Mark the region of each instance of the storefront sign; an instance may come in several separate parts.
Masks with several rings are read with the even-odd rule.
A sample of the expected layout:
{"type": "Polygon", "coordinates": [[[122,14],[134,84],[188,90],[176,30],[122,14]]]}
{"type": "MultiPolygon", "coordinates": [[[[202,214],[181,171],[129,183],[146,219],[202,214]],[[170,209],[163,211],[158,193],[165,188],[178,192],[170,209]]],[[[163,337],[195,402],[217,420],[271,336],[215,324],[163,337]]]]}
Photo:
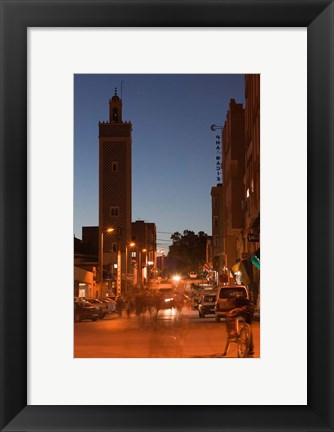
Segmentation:
{"type": "Polygon", "coordinates": [[[248,242],[259,242],[259,234],[257,233],[249,233],[247,239],[248,237],[248,242]]]}
{"type": "Polygon", "coordinates": [[[222,152],[221,139],[220,135],[216,135],[216,139],[215,143],[216,149],[216,179],[217,183],[222,183],[222,152]]]}

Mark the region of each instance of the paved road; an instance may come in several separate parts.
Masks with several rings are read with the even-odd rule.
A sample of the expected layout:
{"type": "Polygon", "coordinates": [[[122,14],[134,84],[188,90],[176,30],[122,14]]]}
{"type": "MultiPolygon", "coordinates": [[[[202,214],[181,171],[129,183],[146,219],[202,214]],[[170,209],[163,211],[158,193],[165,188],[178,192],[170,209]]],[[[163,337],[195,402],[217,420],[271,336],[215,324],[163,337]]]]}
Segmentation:
{"type": "MultiPolygon", "coordinates": [[[[206,357],[221,357],[225,346],[226,337],[225,322],[216,323],[214,317],[208,317],[204,319],[200,319],[197,312],[184,307],[181,313],[174,310],[159,311],[158,315],[146,313],[140,316],[132,315],[128,319],[125,313],[120,317],[113,315],[96,322],[87,321],[74,324],[74,357],[79,358],[183,358],[206,357]]],[[[260,327],[258,322],[253,322],[253,332],[255,351],[254,357],[260,357],[260,327]]],[[[237,357],[235,344],[232,344],[227,357],[237,357]]]]}

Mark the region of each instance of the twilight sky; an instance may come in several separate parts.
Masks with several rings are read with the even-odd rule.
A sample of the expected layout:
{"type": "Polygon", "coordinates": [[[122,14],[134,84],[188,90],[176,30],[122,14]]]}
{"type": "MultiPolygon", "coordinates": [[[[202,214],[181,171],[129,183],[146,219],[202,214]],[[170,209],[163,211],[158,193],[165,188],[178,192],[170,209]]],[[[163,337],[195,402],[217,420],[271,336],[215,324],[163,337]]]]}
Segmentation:
{"type": "Polygon", "coordinates": [[[212,124],[220,125],[224,123],[230,98],[234,98],[239,103],[244,103],[244,75],[190,74],[126,74],[122,75],[110,74],[77,74],[74,78],[74,235],[82,239],[82,226],[98,226],[98,122],[109,120],[109,100],[113,95],[116,86],[120,97],[122,80],[123,121],[132,121],[132,221],[141,220],[156,223],[158,249],[164,248],[167,254],[170,243],[170,233],[179,232],[189,229],[197,233],[201,230],[211,236],[211,187],[216,185],[216,148],[215,139],[216,133],[209,129],[212,124]]]}

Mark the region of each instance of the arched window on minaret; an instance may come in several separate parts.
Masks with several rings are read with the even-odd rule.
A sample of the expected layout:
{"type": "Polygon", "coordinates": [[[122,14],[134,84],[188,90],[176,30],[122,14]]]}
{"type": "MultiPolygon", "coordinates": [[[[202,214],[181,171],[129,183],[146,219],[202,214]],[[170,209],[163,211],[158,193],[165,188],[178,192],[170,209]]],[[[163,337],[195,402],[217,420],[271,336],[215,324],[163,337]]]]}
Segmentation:
{"type": "Polygon", "coordinates": [[[109,101],[109,114],[110,122],[121,123],[122,123],[122,102],[118,95],[117,94],[117,88],[115,88],[115,94],[109,101]]]}
{"type": "Polygon", "coordinates": [[[118,122],[118,110],[115,106],[113,109],[113,121],[118,122]]]}

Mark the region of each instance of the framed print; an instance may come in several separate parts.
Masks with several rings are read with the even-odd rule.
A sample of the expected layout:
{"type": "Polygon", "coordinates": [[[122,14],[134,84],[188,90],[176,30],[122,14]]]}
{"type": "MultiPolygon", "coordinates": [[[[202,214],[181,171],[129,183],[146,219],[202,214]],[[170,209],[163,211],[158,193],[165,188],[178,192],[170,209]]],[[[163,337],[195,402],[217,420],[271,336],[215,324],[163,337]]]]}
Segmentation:
{"type": "MultiPolygon", "coordinates": [[[[333,1],[278,2],[273,0],[207,3],[203,1],[190,2],[42,1],[19,1],[1,0],[1,126],[1,431],[38,430],[278,430],[333,431],[333,273],[331,269],[333,256],[333,1]],[[282,167],[279,173],[294,166],[299,168],[289,189],[294,191],[285,201],[279,195],[281,189],[267,180],[264,191],[274,201],[283,205],[271,220],[270,231],[288,235],[284,240],[285,252],[271,255],[270,247],[266,247],[267,257],[275,256],[277,272],[267,277],[273,286],[292,290],[291,295],[277,296],[276,303],[280,313],[261,324],[264,338],[272,339],[271,351],[261,345],[261,358],[232,370],[235,360],[219,363],[220,359],[191,359],[191,363],[149,363],[152,373],[158,371],[153,380],[147,373],[147,364],[128,361],[107,362],[102,359],[73,359],[66,328],[72,317],[56,318],[54,307],[62,309],[62,291],[68,282],[67,269],[59,264],[72,253],[73,233],[67,229],[72,197],[71,181],[72,159],[59,152],[63,143],[58,138],[58,130],[73,128],[73,83],[67,87],[67,77],[74,73],[99,73],[94,62],[99,60],[98,42],[103,38],[102,48],[116,47],[120,50],[120,35],[122,31],[122,46],[130,59],[131,71],[121,63],[114,68],[117,73],[149,72],[141,66],[148,61],[150,72],[167,73],[180,72],[175,64],[190,59],[197,62],[193,72],[208,73],[207,65],[229,56],[229,47],[221,30],[230,30],[238,42],[238,33],[269,29],[265,55],[274,65],[288,44],[293,51],[284,58],[291,60],[284,70],[291,70],[266,87],[266,73],[261,91],[261,122],[270,117],[279,118],[277,129],[271,136],[281,138],[271,149],[282,167]],[[213,389],[196,396],[196,380],[205,367],[212,368],[213,389]],[[272,111],[265,98],[269,87],[277,89],[276,95],[287,93],[286,108],[272,111]],[[79,380],[74,381],[52,362],[62,363],[63,350],[57,353],[65,339],[65,355],[71,362],[73,375],[79,375],[79,380]],[[76,57],[83,59],[95,53],[89,60],[90,68],[68,72],[67,65],[76,57]],[[288,150],[283,135],[288,134],[287,124],[294,122],[299,127],[288,150]],[[48,95],[35,92],[38,73],[48,82],[48,95]],[[298,147],[298,140],[305,141],[299,119],[307,120],[307,148],[298,147]],[[307,71],[307,112],[305,95],[296,95],[291,87],[305,84],[307,71]],[[307,219],[307,233],[296,240],[293,235],[307,219]],[[112,375],[114,384],[103,393],[99,384],[112,375]],[[64,40],[73,50],[59,62],[64,40]],[[210,45],[216,49],[221,37],[222,51],[213,61],[210,45]],[[296,296],[301,284],[306,289],[307,281],[307,324],[306,319],[306,296],[296,296]],[[54,106],[58,93],[64,95],[64,106],[54,106]],[[262,389],[274,390],[281,385],[277,399],[262,389]],[[45,72],[48,67],[57,69],[57,79],[45,72]],[[43,54],[36,64],[36,45],[43,54]],[[40,123],[36,122],[36,104],[40,111],[40,123]],[[257,374],[261,369],[267,372],[265,380],[257,374]],[[58,235],[59,229],[65,233],[66,243],[58,235]],[[41,249],[40,238],[49,239],[41,249]],[[298,389],[303,396],[292,400],[298,389]],[[80,398],[74,397],[73,387],[80,393],[80,398]],[[139,42],[149,51],[137,49],[139,42]],[[177,44],[183,49],[177,58],[177,44]],[[224,368],[226,379],[222,378],[220,370],[224,368]],[[58,267],[53,261],[58,253],[58,267]],[[280,324],[285,336],[279,335],[280,324]],[[161,375],[161,364],[167,373],[161,375]],[[278,358],[282,366],[278,373],[278,358]],[[299,48],[294,43],[300,38],[299,48]],[[41,299],[36,302],[36,291],[41,299]]],[[[243,69],[237,73],[262,73],[243,69]]],[[[262,45],[259,38],[253,47],[262,45]]]]}
{"type": "MultiPolygon", "coordinates": [[[[28,348],[28,404],[33,405],[81,404],[88,405],[157,405],[172,404],[239,405],[248,404],[248,396],[240,397],[236,380],[247,379],[252,391],[252,404],[306,404],[306,213],[289,213],[289,224],[282,223],[282,210],[289,201],[297,209],[306,209],[306,68],[306,29],[269,30],[190,29],[186,32],[178,29],[115,29],[81,30],[29,29],[28,98],[30,121],[28,142],[30,206],[29,231],[32,238],[28,287],[28,330],[30,337],[28,348]],[[111,108],[113,113],[116,82],[125,81],[117,91],[122,101],[122,121],[132,120],[132,220],[136,221],[138,195],[142,204],[150,193],[143,219],[158,223],[156,231],[172,232],[188,212],[184,227],[194,227],[197,217],[201,227],[212,218],[199,213],[212,189],[212,155],[208,144],[212,141],[211,120],[227,106],[235,114],[241,107],[232,103],[223,103],[223,99],[241,101],[244,76],[231,73],[241,70],[245,72],[261,71],[262,146],[261,197],[272,204],[261,208],[262,254],[261,285],[271,287],[261,295],[261,319],[252,323],[255,353],[241,364],[236,357],[236,344],[232,344],[224,363],[225,321],[214,321],[216,317],[198,318],[196,304],[186,305],[180,312],[166,308],[157,313],[154,304],[150,315],[136,311],[137,291],[129,279],[127,285],[132,301],[132,313],[115,314],[96,321],[75,322],[73,334],[67,330],[72,327],[71,292],[73,273],[69,252],[71,235],[61,235],[72,232],[72,211],[76,221],[77,213],[70,187],[72,176],[77,182],[76,160],[88,153],[76,145],[72,158],[72,111],[75,142],[88,142],[91,154],[84,170],[85,191],[83,204],[88,206],[82,226],[96,226],[96,217],[88,224],[86,218],[96,202],[96,193],[88,197],[88,192],[95,184],[97,161],[96,126],[108,129],[110,123],[97,123],[104,118],[108,102],[105,98],[112,88],[111,108]],[[298,356],[282,356],[281,342],[272,346],[271,342],[289,331],[288,320],[269,319],[270,314],[275,315],[275,292],[281,299],[290,298],[284,305],[285,314],[293,313],[292,304],[299,303],[298,323],[301,327],[299,340],[284,340],[285,349],[299,352],[298,356]],[[102,363],[107,370],[119,372],[104,376],[104,385],[96,395],[91,381],[85,381],[85,391],[77,393],[87,369],[99,370],[102,363]],[[196,377],[204,374],[207,362],[216,380],[215,389],[230,387],[228,394],[213,390],[208,394],[196,377]],[[283,254],[286,261],[294,262],[294,267],[284,268],[284,278],[290,282],[282,286],[279,279],[271,279],[283,254]],[[122,50],[118,51],[116,65],[113,56],[103,56],[107,40],[122,40],[122,50]],[[55,294],[64,301],[62,319],[49,320],[55,294]],[[43,233],[48,231],[50,224],[53,228],[52,248],[43,256],[35,252],[48,248],[43,233]],[[56,262],[61,269],[62,282],[50,277],[49,261],[56,262]],[[298,256],[281,241],[283,225],[285,236],[300,248],[298,256]],[[189,213],[192,203],[184,204],[194,191],[200,204],[195,203],[196,217],[189,213]],[[88,121],[80,122],[80,112],[99,106],[99,119],[92,114],[83,114],[88,121]],[[170,375],[184,384],[176,394],[168,384],[170,375]],[[53,163],[45,165],[40,157],[47,149],[52,149],[53,163]],[[150,392],[155,376],[165,391],[154,395],[150,392]],[[44,143],[53,119],[63,126],[55,129],[44,143]],[[138,184],[149,178],[149,187],[137,193],[138,184]],[[215,52],[219,52],[220,45],[224,45],[224,59],[218,62],[215,52]],[[299,101],[299,110],[285,103],[288,98],[299,101]],[[280,113],[283,105],[285,112],[285,127],[281,128],[280,113]],[[160,225],[166,214],[169,223],[174,220],[170,228],[160,225]],[[146,60],[133,62],[129,51],[146,60]],[[297,172],[299,177],[287,183],[288,174],[297,172]],[[77,103],[80,80],[84,93],[77,103]],[[202,151],[201,164],[193,159],[202,151]],[[44,202],[41,211],[33,212],[40,202],[44,202]],[[44,326],[39,325],[40,320],[48,323],[46,336],[44,326]],[[179,178],[170,195],[168,184],[172,185],[179,178]],[[72,55],[76,51],[81,52],[83,46],[85,55],[72,55]],[[159,156],[154,164],[151,152],[159,156]],[[172,139],[178,148],[171,151],[172,139]],[[117,394],[107,390],[118,387],[117,394]],[[275,85],[281,79],[285,87],[275,85]],[[162,209],[163,216],[153,216],[162,209]],[[176,99],[182,110],[174,106],[176,99]],[[196,117],[199,123],[190,125],[196,117]],[[131,393],[125,383],[131,383],[131,393]],[[149,141],[151,154],[146,151],[149,141]],[[190,156],[194,161],[187,167],[190,156]],[[174,139],[177,124],[179,132],[174,139]]],[[[75,277],[80,284],[74,297],[91,299],[92,293],[85,289],[84,281],[75,277]]],[[[191,280],[184,277],[178,289],[187,290],[193,301],[191,280]]],[[[164,280],[163,288],[151,283],[150,290],[170,290],[170,281],[164,280]]],[[[104,279],[108,278],[108,262],[109,256],[105,252],[103,261],[104,279]]],[[[104,231],[102,244],[106,246],[114,231],[104,231]]],[[[111,177],[122,165],[114,153],[115,171],[106,171],[111,177]]],[[[110,137],[104,137],[104,129],[98,142],[109,147],[110,137]]],[[[114,202],[111,210],[107,205],[107,215],[124,207],[114,202]]],[[[106,229],[119,227],[115,216],[106,229]]],[[[93,295],[98,298],[99,282],[97,277],[93,295]]],[[[119,256],[116,235],[114,259],[119,256]]],[[[128,243],[128,251],[122,251],[129,256],[133,246],[128,243]]],[[[84,257],[74,251],[75,259],[84,257]]],[[[123,122],[110,125],[123,127],[123,122]]],[[[145,299],[145,289],[139,299],[145,299]]]]}

